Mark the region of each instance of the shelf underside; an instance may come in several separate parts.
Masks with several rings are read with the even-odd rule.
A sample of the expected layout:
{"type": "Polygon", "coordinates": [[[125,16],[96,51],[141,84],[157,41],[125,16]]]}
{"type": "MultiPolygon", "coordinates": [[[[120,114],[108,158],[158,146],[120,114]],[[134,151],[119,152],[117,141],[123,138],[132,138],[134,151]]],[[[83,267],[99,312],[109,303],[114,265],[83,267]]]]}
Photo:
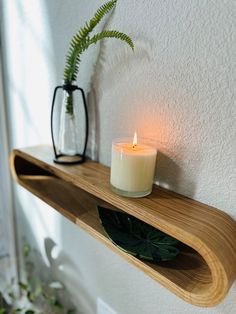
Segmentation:
{"type": "MultiPolygon", "coordinates": [[[[122,251],[109,240],[104,232],[98,217],[97,205],[120,210],[124,210],[123,202],[123,198],[117,198],[122,200],[121,206],[114,206],[117,204],[116,197],[108,202],[106,197],[97,197],[96,193],[91,193],[94,184],[93,178],[90,173],[85,177],[78,178],[78,181],[89,180],[91,175],[92,179],[91,189],[85,190],[75,184],[75,178],[67,179],[61,177],[61,173],[57,174],[57,166],[60,170],[64,167],[38,163],[33,157],[33,159],[21,152],[14,154],[13,161],[16,179],[19,183],[35,195],[54,208],[67,218],[85,230],[91,235],[99,240],[137,267],[188,302],[201,306],[211,306],[219,302],[230,286],[234,278],[231,277],[226,288],[223,277],[222,283],[224,291],[219,291],[217,275],[217,272],[221,273],[221,264],[215,273],[210,262],[213,258],[195,249],[194,245],[189,246],[190,239],[182,241],[184,232],[170,232],[168,233],[185,243],[181,244],[181,254],[171,261],[167,262],[163,262],[157,265],[152,263],[140,260],[122,251]]],[[[184,205],[189,207],[188,198],[182,198],[175,194],[165,193],[163,190],[159,190],[161,197],[160,203],[170,207],[173,202],[176,205],[180,201],[184,205]]],[[[143,202],[150,205],[153,201],[153,198],[146,198],[140,201],[127,200],[128,206],[138,201],[143,210],[143,202]]],[[[169,221],[163,224],[163,215],[160,214],[161,230],[166,232],[166,225],[173,220],[170,214],[169,221]]],[[[175,220],[182,219],[183,212],[177,207],[175,220]]],[[[148,222],[156,227],[158,226],[158,222],[154,225],[152,219],[148,222]]],[[[139,218],[135,212],[125,211],[139,218]]],[[[106,168],[102,173],[101,176],[107,176],[106,168]]],[[[194,208],[198,203],[191,200],[194,208]]],[[[235,230],[229,223],[229,227],[235,232],[235,230]]],[[[86,166],[94,168],[94,164],[86,166]]],[[[197,215],[194,212],[192,220],[197,215]]],[[[147,222],[149,213],[147,211],[147,222]]],[[[189,221],[184,223],[188,225],[189,221]]]]}

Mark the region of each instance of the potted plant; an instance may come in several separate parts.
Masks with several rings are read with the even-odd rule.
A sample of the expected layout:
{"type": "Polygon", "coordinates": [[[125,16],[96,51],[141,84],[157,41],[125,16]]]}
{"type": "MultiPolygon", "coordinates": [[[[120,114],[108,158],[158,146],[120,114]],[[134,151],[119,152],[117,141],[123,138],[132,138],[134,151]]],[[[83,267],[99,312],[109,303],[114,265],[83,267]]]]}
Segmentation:
{"type": "Polygon", "coordinates": [[[77,86],[76,84],[82,53],[87,50],[90,46],[95,44],[101,40],[107,38],[114,38],[125,42],[133,51],[134,47],[132,39],[127,35],[116,30],[104,30],[92,36],[90,34],[99,23],[105,15],[111,11],[115,7],[117,0],[111,0],[104,4],[97,10],[92,19],[85,23],[85,24],[72,38],[66,59],[66,63],[64,71],[64,78],[63,85],[55,88],[53,99],[52,108],[51,122],[52,138],[55,156],[55,162],[62,163],[74,163],[83,162],[84,160],[87,143],[88,133],[88,121],[86,101],[83,89],[77,86]],[[76,90],[81,93],[84,107],[86,124],[85,137],[83,153],[79,155],[79,148],[78,121],[79,109],[77,108],[74,95],[76,90]],[[53,132],[53,110],[57,89],[63,89],[63,98],[59,130],[58,143],[58,148],[55,147],[53,132]]]}

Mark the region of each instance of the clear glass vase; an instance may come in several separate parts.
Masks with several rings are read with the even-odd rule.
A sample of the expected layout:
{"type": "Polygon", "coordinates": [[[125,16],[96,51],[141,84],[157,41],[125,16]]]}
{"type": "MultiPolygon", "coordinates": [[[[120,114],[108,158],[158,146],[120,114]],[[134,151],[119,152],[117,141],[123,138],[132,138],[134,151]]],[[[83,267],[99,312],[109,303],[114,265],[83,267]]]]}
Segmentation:
{"type": "Polygon", "coordinates": [[[79,126],[77,124],[79,120],[77,116],[78,112],[75,102],[74,91],[63,90],[63,100],[61,108],[60,120],[58,140],[58,150],[59,154],[67,155],[72,156],[79,154],[79,141],[78,130],[79,126]]]}
{"type": "Polygon", "coordinates": [[[53,146],[55,157],[54,161],[58,163],[80,163],[84,161],[88,137],[88,118],[87,107],[85,97],[83,90],[74,84],[63,84],[65,85],[55,87],[52,104],[51,119],[51,130],[53,146]],[[59,113],[57,109],[57,122],[56,136],[57,148],[55,143],[54,136],[55,131],[54,124],[55,117],[53,118],[55,103],[57,103],[57,108],[60,108],[59,113]],[[58,90],[62,91],[56,102],[56,95],[58,90]]]}

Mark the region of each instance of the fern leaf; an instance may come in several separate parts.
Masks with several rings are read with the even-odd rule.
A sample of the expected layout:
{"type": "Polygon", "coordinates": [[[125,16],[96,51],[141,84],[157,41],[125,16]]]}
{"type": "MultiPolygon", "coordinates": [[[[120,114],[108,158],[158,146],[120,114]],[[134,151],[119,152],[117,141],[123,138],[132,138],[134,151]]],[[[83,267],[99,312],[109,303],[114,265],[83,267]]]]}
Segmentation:
{"type": "Polygon", "coordinates": [[[100,22],[104,15],[111,11],[116,4],[117,0],[113,0],[106,3],[99,8],[92,19],[90,20],[89,24],[92,29],[100,22]]]}
{"type": "MultiPolygon", "coordinates": [[[[89,35],[106,14],[112,10],[116,4],[117,0],[111,0],[103,5],[98,9],[93,17],[90,21],[85,23],[84,27],[79,30],[72,38],[66,58],[66,62],[64,72],[64,78],[65,84],[70,84],[77,79],[77,75],[79,70],[79,65],[81,61],[81,55],[90,45],[95,44],[100,40],[107,38],[115,38],[121,40],[125,42],[134,50],[134,45],[131,38],[127,35],[123,33],[119,32],[115,30],[105,30],[95,35],[91,39],[89,35]]],[[[66,108],[67,113],[73,115],[73,104],[69,99],[66,108]]]]}
{"type": "Polygon", "coordinates": [[[134,45],[132,39],[127,35],[121,32],[114,30],[105,30],[95,35],[90,39],[89,43],[91,44],[95,44],[100,40],[101,40],[105,38],[115,38],[124,41],[130,46],[133,51],[134,49],[134,45]]]}

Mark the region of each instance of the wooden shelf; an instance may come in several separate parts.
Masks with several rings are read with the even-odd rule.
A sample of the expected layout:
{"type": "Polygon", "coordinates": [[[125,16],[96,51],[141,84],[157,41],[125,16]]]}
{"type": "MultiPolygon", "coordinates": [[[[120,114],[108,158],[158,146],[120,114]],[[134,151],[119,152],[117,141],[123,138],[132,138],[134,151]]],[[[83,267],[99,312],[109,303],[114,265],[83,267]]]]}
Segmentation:
{"type": "Polygon", "coordinates": [[[63,215],[109,247],[171,291],[189,303],[200,306],[213,306],[219,303],[226,295],[236,276],[236,223],[230,216],[219,210],[175,193],[155,186],[152,194],[144,198],[135,199],[120,197],[111,191],[109,181],[109,168],[95,162],[89,161],[81,165],[71,166],[64,166],[53,163],[53,152],[51,148],[46,146],[39,146],[13,151],[10,159],[12,173],[17,182],[25,188],[53,207],[63,215]],[[184,244],[179,256],[172,261],[156,265],[142,261],[122,251],[110,242],[104,233],[99,221],[97,210],[97,205],[107,206],[109,208],[116,208],[132,215],[176,238],[184,244]]]}

